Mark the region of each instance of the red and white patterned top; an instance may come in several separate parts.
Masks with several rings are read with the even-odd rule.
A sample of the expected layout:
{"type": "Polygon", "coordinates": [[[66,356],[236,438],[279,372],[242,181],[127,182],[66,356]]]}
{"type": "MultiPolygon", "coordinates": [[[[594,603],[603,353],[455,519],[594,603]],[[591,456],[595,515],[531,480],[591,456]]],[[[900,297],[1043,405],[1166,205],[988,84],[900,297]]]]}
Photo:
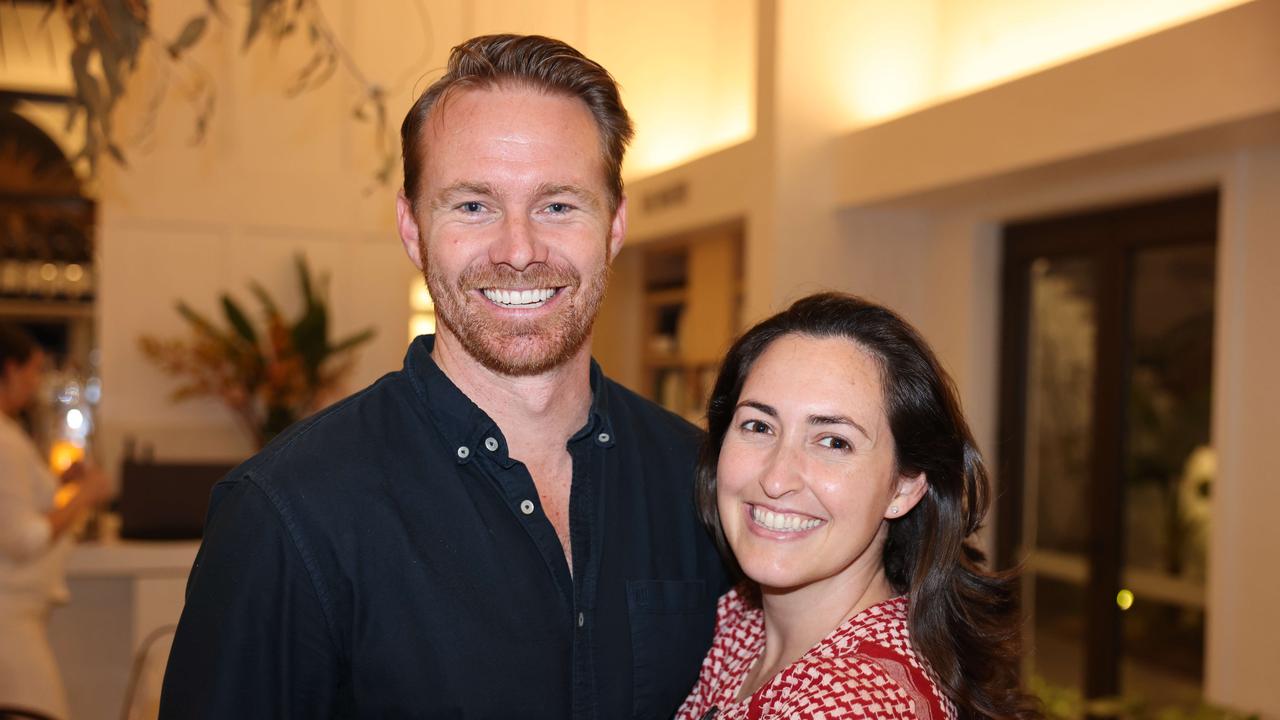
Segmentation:
{"type": "Polygon", "coordinates": [[[923,720],[956,720],[956,708],[938,689],[932,673],[910,646],[908,630],[908,601],[903,596],[885,601],[856,614],[741,703],[734,700],[747,674],[764,650],[765,638],[763,611],[750,607],[735,588],[719,600],[715,640],[703,664],[697,685],[676,715],[676,720],[771,720],[775,719],[830,720],[845,718],[919,718],[923,720]],[[718,711],[713,715],[707,714],[713,707],[718,711]]]}

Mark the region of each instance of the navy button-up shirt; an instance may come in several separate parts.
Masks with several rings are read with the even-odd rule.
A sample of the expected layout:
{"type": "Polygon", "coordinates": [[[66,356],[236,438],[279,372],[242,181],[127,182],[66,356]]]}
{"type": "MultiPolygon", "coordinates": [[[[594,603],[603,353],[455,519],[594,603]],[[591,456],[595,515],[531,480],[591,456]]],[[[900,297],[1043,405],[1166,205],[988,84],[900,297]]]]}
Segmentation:
{"type": "Polygon", "coordinates": [[[693,508],[691,488],[698,430],[604,377],[594,362],[591,370],[592,404],[587,424],[566,443],[573,462],[570,515],[573,573],[525,465],[508,454],[506,440],[497,425],[453,385],[431,360],[431,337],[413,342],[402,370],[296,427],[214,487],[203,543],[188,583],[187,601],[172,649],[163,689],[161,718],[667,718],[691,689],[712,636],[716,598],[727,587],[723,567],[693,508]]]}

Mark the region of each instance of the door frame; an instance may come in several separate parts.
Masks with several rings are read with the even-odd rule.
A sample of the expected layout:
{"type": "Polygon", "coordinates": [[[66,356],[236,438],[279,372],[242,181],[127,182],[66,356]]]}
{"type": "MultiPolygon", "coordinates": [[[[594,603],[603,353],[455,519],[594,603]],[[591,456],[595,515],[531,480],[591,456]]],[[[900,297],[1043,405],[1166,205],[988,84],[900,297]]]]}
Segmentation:
{"type": "Polygon", "coordinates": [[[1215,189],[1118,207],[1012,223],[1004,227],[1002,241],[1002,305],[998,415],[998,458],[1002,488],[997,503],[996,561],[1000,568],[1017,567],[1028,550],[1023,548],[1025,447],[1028,366],[1027,347],[1030,317],[1030,269],[1032,261],[1042,257],[1090,255],[1097,264],[1095,379],[1092,408],[1093,439],[1089,501],[1088,579],[1085,585],[1085,644],[1084,693],[1086,697],[1115,696],[1120,690],[1121,613],[1115,602],[1123,570],[1124,474],[1129,359],[1124,352],[1131,344],[1131,299],[1129,295],[1133,252],[1148,248],[1217,242],[1220,193],[1215,189]]]}

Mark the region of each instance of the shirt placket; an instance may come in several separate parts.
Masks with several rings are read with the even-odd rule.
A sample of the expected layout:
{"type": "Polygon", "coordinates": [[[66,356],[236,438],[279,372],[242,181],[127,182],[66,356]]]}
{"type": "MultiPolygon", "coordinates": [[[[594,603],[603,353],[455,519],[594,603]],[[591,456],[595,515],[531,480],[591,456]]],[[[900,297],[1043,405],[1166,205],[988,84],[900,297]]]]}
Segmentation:
{"type": "Polygon", "coordinates": [[[597,717],[596,666],[594,659],[594,611],[601,550],[602,522],[598,515],[602,506],[604,452],[587,437],[571,442],[569,448],[574,467],[570,503],[570,533],[574,561],[575,625],[573,647],[573,717],[577,720],[586,720],[597,717]]]}
{"type": "Polygon", "coordinates": [[[479,455],[485,460],[477,464],[480,472],[497,487],[513,515],[525,530],[544,561],[547,570],[555,580],[566,610],[571,610],[573,603],[573,584],[562,548],[554,528],[541,505],[540,498],[531,476],[524,464],[508,457],[505,444],[496,431],[487,431],[471,446],[458,447],[460,464],[468,464],[479,455]]]}

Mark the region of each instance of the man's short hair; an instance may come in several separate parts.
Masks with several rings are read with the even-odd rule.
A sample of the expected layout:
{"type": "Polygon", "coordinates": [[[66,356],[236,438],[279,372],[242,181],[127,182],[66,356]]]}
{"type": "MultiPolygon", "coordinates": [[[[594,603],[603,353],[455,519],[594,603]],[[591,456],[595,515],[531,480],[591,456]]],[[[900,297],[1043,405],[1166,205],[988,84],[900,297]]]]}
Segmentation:
{"type": "Polygon", "coordinates": [[[593,115],[599,134],[606,181],[609,187],[611,209],[616,209],[621,200],[623,189],[621,166],[626,146],[633,136],[632,122],[622,103],[616,81],[602,66],[562,41],[536,35],[499,34],[475,37],[453,48],[444,75],[421,94],[407,113],[401,127],[405,194],[415,203],[420,187],[420,171],[423,158],[422,131],[433,107],[453,93],[464,89],[491,88],[505,84],[575,97],[583,101],[593,115]]]}

